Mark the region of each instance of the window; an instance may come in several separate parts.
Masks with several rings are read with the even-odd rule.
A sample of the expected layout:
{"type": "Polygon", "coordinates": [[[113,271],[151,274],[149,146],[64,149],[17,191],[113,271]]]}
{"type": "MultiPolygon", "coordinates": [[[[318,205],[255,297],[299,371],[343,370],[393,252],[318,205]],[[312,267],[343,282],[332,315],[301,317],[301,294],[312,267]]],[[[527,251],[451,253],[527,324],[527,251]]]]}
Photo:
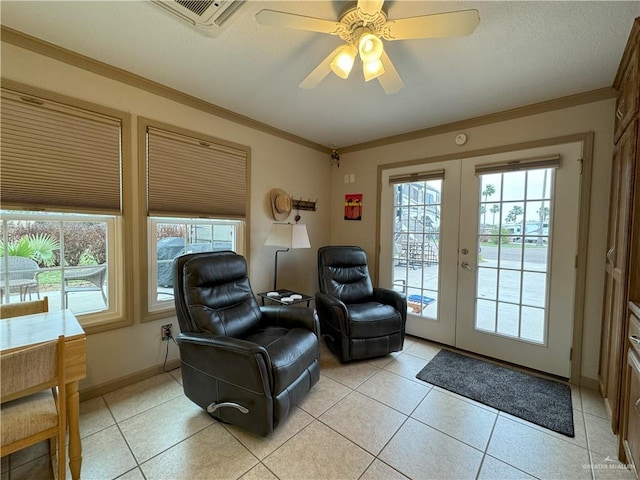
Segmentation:
{"type": "Polygon", "coordinates": [[[173,260],[176,256],[186,253],[231,250],[241,254],[244,250],[243,245],[243,238],[244,222],[231,220],[212,220],[150,217],[148,223],[148,230],[151,234],[149,244],[150,275],[149,288],[149,311],[165,310],[173,306],[174,299],[173,286],[173,260]]]}
{"type": "Polygon", "coordinates": [[[476,304],[476,329],[484,332],[513,337],[544,345],[546,337],[550,271],[549,221],[552,214],[553,186],[557,161],[548,161],[550,168],[478,174],[480,184],[478,245],[481,259],[477,269],[476,304]]]}
{"type": "Polygon", "coordinates": [[[441,251],[440,247],[441,197],[443,173],[437,172],[429,175],[422,175],[423,179],[408,177],[392,177],[390,181],[394,184],[395,194],[394,208],[395,212],[395,219],[393,227],[394,248],[393,259],[394,264],[393,277],[393,287],[407,295],[409,313],[437,321],[440,278],[440,263],[441,251]]]}
{"type": "Polygon", "coordinates": [[[174,314],[173,286],[173,258],[183,253],[223,250],[230,250],[245,255],[248,191],[249,148],[142,118],[139,121],[139,139],[141,158],[145,159],[140,188],[146,195],[141,198],[141,211],[147,213],[140,228],[146,233],[146,247],[141,253],[145,267],[142,271],[141,281],[145,288],[143,319],[150,320],[174,314]]]}
{"type": "Polygon", "coordinates": [[[0,182],[2,200],[0,250],[0,293],[3,302],[15,302],[46,295],[49,299],[49,310],[68,308],[78,315],[83,326],[98,329],[127,323],[124,294],[126,245],[123,210],[123,203],[126,199],[122,170],[127,158],[123,153],[124,134],[129,130],[129,118],[126,114],[15,83],[3,81],[1,107],[2,175],[0,182]]]}
{"type": "Polygon", "coordinates": [[[92,315],[94,319],[104,317],[116,301],[115,296],[116,288],[108,288],[117,281],[110,265],[115,265],[114,252],[106,247],[115,243],[118,221],[116,216],[101,215],[97,216],[54,213],[48,214],[36,214],[32,212],[13,212],[3,211],[1,227],[2,241],[0,255],[2,301],[6,304],[48,296],[49,310],[69,308],[77,315],[92,315]]]}

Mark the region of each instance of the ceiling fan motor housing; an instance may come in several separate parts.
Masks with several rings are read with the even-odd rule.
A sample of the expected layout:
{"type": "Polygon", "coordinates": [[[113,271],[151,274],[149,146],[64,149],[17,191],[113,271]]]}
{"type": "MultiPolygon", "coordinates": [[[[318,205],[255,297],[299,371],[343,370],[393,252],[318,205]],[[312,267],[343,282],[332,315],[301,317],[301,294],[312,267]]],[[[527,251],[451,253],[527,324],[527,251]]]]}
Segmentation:
{"type": "Polygon", "coordinates": [[[371,33],[379,37],[383,34],[385,25],[387,22],[387,15],[384,10],[380,10],[372,15],[367,14],[357,7],[357,3],[354,2],[347,5],[339,17],[339,21],[344,27],[337,32],[337,35],[346,42],[353,44],[357,44],[360,38],[363,33],[371,33]]]}

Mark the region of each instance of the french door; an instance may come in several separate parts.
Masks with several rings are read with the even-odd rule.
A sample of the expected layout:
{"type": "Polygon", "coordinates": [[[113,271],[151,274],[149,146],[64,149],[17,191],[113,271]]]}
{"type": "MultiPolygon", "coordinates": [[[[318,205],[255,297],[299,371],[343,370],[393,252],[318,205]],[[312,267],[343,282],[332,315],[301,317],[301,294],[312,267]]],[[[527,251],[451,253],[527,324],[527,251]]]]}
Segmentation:
{"type": "Polygon", "coordinates": [[[407,333],[564,377],[569,377],[572,337],[579,202],[581,143],[575,143],[508,153],[385,170],[382,175],[380,261],[380,284],[406,293],[408,301],[407,333]]]}

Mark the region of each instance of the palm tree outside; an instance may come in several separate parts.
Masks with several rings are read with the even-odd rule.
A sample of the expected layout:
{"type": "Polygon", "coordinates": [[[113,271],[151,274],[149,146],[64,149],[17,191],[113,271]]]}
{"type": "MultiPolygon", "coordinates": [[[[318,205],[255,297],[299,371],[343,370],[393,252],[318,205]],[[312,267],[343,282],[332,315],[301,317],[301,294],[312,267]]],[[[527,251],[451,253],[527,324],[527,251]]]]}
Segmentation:
{"type": "Polygon", "coordinates": [[[505,219],[508,222],[513,223],[517,222],[517,217],[524,214],[524,212],[521,206],[517,205],[515,205],[508,213],[505,219]]]}
{"type": "MultiPolygon", "coordinates": [[[[488,197],[492,196],[495,192],[496,190],[494,185],[492,184],[487,184],[484,191],[483,190],[482,195],[484,198],[486,203],[488,201],[488,197]]],[[[483,222],[481,223],[485,224],[486,222],[486,207],[485,210],[482,212],[483,216],[483,222]]]]}
{"type": "Polygon", "coordinates": [[[500,205],[496,204],[494,204],[489,211],[492,213],[492,224],[495,225],[495,218],[496,214],[500,211],[500,205]]]}

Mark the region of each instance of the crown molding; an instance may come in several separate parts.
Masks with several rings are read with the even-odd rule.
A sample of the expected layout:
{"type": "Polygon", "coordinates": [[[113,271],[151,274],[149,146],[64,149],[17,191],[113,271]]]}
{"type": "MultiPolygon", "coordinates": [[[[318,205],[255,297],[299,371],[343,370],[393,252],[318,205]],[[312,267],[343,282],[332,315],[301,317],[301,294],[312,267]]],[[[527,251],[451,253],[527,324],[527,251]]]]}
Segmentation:
{"type": "Polygon", "coordinates": [[[450,123],[378,139],[345,147],[339,149],[340,153],[348,153],[392,144],[457,131],[515,119],[547,112],[615,98],[615,91],[612,86],[602,88],[520,107],[450,123]]]}
{"type": "Polygon", "coordinates": [[[45,56],[122,83],[177,102],[215,116],[280,138],[325,153],[332,151],[327,147],[269,125],[231,111],[130,72],[99,61],[2,25],[0,30],[1,36],[1,41],[45,56]]]}

